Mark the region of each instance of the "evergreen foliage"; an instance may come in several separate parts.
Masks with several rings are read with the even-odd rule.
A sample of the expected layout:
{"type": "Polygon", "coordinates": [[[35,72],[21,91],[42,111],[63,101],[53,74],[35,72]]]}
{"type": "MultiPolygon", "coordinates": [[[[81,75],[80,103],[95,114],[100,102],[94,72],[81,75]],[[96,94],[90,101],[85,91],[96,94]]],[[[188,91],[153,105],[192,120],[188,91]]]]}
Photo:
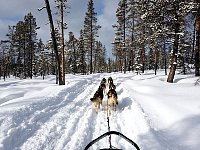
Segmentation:
{"type": "Polygon", "coordinates": [[[93,67],[94,52],[94,48],[98,31],[101,27],[100,25],[97,25],[97,19],[96,17],[97,13],[95,11],[94,4],[93,0],[89,0],[88,3],[88,7],[85,18],[84,23],[84,43],[87,50],[86,49],[87,55],[87,57],[89,61],[89,70],[90,74],[94,72],[93,67]]]}

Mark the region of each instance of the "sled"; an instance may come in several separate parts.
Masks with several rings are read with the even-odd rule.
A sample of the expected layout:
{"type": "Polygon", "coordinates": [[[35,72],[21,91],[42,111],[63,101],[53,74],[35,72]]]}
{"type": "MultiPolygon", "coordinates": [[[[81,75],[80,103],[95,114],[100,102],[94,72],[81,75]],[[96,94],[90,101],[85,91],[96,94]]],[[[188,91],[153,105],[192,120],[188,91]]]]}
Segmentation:
{"type": "MultiPolygon", "coordinates": [[[[107,136],[110,136],[112,134],[118,135],[119,136],[127,141],[132,145],[133,145],[133,146],[136,150],[140,150],[139,146],[134,142],[130,139],[126,137],[126,136],[119,132],[115,131],[111,131],[107,132],[103,134],[97,138],[93,140],[86,146],[84,150],[88,150],[91,146],[103,138],[107,136]]],[[[121,150],[123,149],[119,149],[114,147],[110,144],[110,147],[108,148],[103,148],[99,150],[108,150],[113,149],[117,150],[121,150]]]]}

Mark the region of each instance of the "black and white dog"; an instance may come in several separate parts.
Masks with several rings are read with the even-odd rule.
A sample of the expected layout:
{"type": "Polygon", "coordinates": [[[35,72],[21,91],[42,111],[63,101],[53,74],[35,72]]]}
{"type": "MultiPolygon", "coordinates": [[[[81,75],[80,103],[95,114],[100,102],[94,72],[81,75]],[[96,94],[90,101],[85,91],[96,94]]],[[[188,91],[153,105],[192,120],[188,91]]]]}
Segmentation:
{"type": "Polygon", "coordinates": [[[104,77],[101,81],[99,86],[93,97],[89,99],[92,101],[93,107],[96,111],[96,113],[97,113],[101,106],[103,109],[103,100],[105,92],[106,86],[106,80],[104,77]]]}
{"type": "Polygon", "coordinates": [[[107,82],[106,78],[103,78],[101,81],[100,86],[102,86],[104,95],[108,94],[107,93],[107,82]]]}
{"type": "Polygon", "coordinates": [[[104,93],[103,92],[105,88],[105,85],[104,84],[100,84],[100,85],[92,98],[89,99],[92,101],[93,107],[96,111],[96,113],[97,113],[101,106],[102,108],[103,106],[103,101],[104,93]]]}

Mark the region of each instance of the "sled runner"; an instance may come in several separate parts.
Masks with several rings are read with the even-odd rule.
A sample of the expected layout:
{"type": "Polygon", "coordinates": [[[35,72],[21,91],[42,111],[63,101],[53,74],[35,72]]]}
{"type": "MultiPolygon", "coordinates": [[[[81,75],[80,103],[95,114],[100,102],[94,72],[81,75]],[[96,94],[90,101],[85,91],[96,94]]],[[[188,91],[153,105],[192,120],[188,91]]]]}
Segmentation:
{"type": "MultiPolygon", "coordinates": [[[[130,139],[126,137],[126,136],[119,132],[115,131],[111,131],[107,132],[103,134],[89,143],[85,148],[84,150],[88,150],[91,146],[103,138],[107,136],[110,136],[112,134],[118,135],[119,136],[127,141],[132,145],[133,145],[136,150],[140,150],[139,146],[134,142],[130,139]]],[[[112,146],[110,142],[110,147],[108,148],[103,148],[99,150],[108,150],[113,149],[117,150],[121,150],[123,149],[118,149],[112,146]]]]}

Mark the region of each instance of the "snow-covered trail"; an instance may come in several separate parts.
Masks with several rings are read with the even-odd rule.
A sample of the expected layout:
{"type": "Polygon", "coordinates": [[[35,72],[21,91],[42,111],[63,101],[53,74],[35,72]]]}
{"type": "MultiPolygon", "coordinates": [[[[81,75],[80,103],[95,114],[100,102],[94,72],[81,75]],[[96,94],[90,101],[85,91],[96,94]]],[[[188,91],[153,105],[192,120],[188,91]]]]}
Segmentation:
{"type": "MultiPolygon", "coordinates": [[[[31,150],[34,149],[46,150],[53,149],[58,150],[62,149],[71,150],[77,149],[81,150],[93,139],[108,131],[107,116],[106,111],[100,111],[97,115],[92,109],[90,99],[99,85],[102,78],[100,74],[98,74],[89,78],[68,83],[68,84],[53,97],[44,97],[41,99],[34,102],[34,98],[31,104],[22,106],[15,110],[0,115],[0,121],[1,141],[0,149],[8,150],[15,149],[31,150]]],[[[110,116],[110,124],[111,130],[115,130],[129,135],[133,140],[137,140],[137,132],[134,131],[134,127],[129,123],[126,124],[126,121],[133,122],[134,125],[134,115],[132,120],[126,120],[126,115],[130,115],[130,111],[132,102],[129,98],[125,97],[124,90],[120,82],[117,85],[117,90],[119,98],[119,106],[118,111],[110,116]]],[[[124,147],[124,143],[120,142],[118,138],[112,137],[113,145],[117,146],[124,147]]],[[[99,146],[108,147],[109,142],[105,139],[94,146],[94,150],[99,146]]],[[[6,101],[8,106],[10,101],[6,101]]],[[[16,99],[11,101],[17,101],[16,99]]]]}
{"type": "Polygon", "coordinates": [[[92,77],[88,79],[84,80],[76,81],[69,84],[54,97],[46,98],[35,103],[34,102],[30,105],[26,105],[14,112],[10,111],[6,114],[1,114],[0,119],[1,125],[0,127],[2,139],[0,148],[7,150],[16,149],[62,149],[65,147],[77,147],[76,143],[79,143],[78,139],[74,139],[74,134],[82,134],[87,126],[85,125],[89,124],[91,112],[90,105],[88,98],[90,97],[93,90],[98,84],[100,79],[99,75],[96,77],[92,77]],[[82,124],[85,122],[84,127],[82,124]],[[75,130],[78,133],[74,133],[75,130]]]}
{"type": "MultiPolygon", "coordinates": [[[[95,74],[88,76],[70,77],[65,86],[60,86],[59,89],[52,90],[53,87],[39,88],[39,90],[34,92],[34,94],[28,98],[19,95],[14,99],[7,99],[0,104],[0,150],[71,150],[83,150],[86,145],[91,141],[108,131],[107,115],[105,107],[106,101],[106,96],[104,99],[104,108],[97,114],[92,108],[92,104],[90,99],[98,88],[100,82],[103,77],[108,78],[110,74],[95,74]],[[43,94],[47,91],[48,95],[43,94]],[[49,93],[50,90],[53,93],[49,93]]],[[[119,76],[119,74],[112,74],[112,77],[116,86],[119,104],[116,112],[113,112],[109,117],[111,131],[116,131],[120,132],[138,144],[141,150],[153,150],[158,149],[160,150],[173,149],[165,137],[161,137],[161,135],[151,123],[152,115],[145,112],[144,108],[140,103],[139,99],[135,99],[133,92],[136,92],[132,86],[128,85],[127,80],[128,82],[133,75],[119,76]]],[[[126,141],[115,135],[112,135],[112,145],[115,147],[125,149],[135,149],[126,141]]],[[[90,148],[92,149],[105,148],[109,148],[109,140],[108,137],[101,140],[90,148]]],[[[134,85],[134,80],[130,83],[134,85]]]]}
{"type": "MultiPolygon", "coordinates": [[[[102,78],[100,74],[87,79],[71,82],[54,97],[45,97],[38,101],[29,105],[25,105],[16,111],[11,111],[6,115],[1,115],[0,117],[1,127],[0,125],[2,144],[0,148],[6,150],[16,149],[29,150],[37,149],[38,150],[48,150],[53,149],[58,150],[62,149],[69,150],[81,150],[93,139],[108,131],[107,114],[105,110],[101,111],[97,114],[92,110],[90,99],[88,98],[92,97],[102,78]]],[[[125,79],[121,79],[117,77],[114,77],[119,100],[119,104],[117,112],[112,113],[110,117],[110,129],[120,132],[139,144],[143,150],[146,146],[142,144],[142,141],[138,141],[138,135],[142,134],[148,131],[150,127],[149,126],[144,113],[142,109],[135,100],[130,98],[129,92],[122,83],[125,79]]],[[[129,144],[125,144],[126,141],[122,140],[114,135],[112,137],[112,145],[119,148],[129,149],[134,148],[129,144]]],[[[93,149],[109,147],[108,137],[95,145],[94,144],[93,149]]],[[[153,134],[149,136],[155,144],[160,148],[159,142],[156,141],[153,134]]]]}

